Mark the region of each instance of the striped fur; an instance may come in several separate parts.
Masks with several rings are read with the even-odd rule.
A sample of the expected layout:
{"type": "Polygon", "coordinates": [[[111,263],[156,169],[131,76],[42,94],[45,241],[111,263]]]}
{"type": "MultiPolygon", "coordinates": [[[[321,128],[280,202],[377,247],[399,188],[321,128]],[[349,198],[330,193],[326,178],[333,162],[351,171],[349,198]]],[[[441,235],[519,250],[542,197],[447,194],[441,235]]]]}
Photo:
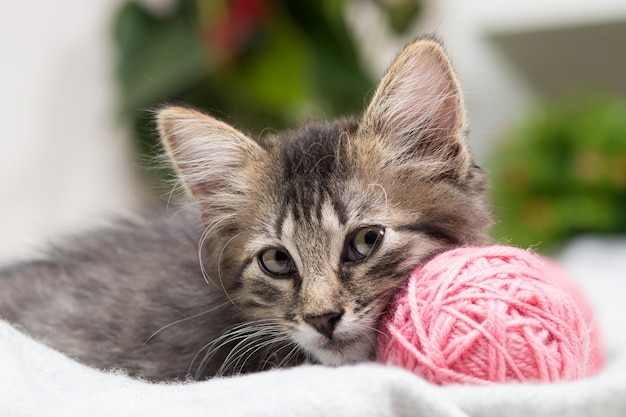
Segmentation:
{"type": "Polygon", "coordinates": [[[250,319],[277,319],[281,330],[315,361],[335,365],[365,360],[372,356],[378,319],[394,289],[401,284],[414,266],[444,249],[465,244],[480,244],[487,241],[486,230],[491,222],[483,194],[485,187],[482,171],[473,165],[465,141],[465,117],[461,92],[447,57],[438,43],[426,38],[412,43],[400,54],[383,79],[363,117],[324,124],[311,124],[293,132],[255,140],[233,131],[209,116],[184,108],[166,108],[158,115],[163,138],[183,180],[204,209],[205,217],[211,223],[216,200],[230,202],[229,218],[222,223],[225,231],[215,230],[211,242],[220,241],[208,262],[213,268],[211,277],[238,281],[242,284],[232,292],[250,319]],[[361,262],[348,262],[345,258],[346,247],[354,231],[373,225],[384,226],[385,234],[379,248],[361,262]],[[269,276],[259,264],[258,258],[267,248],[278,248],[289,255],[295,264],[296,272],[285,277],[269,276]],[[320,317],[335,312],[343,312],[330,339],[307,322],[306,317],[320,317]],[[213,169],[201,163],[188,169],[187,155],[210,161],[217,153],[204,153],[209,141],[212,147],[228,150],[228,155],[219,154],[224,160],[213,169]],[[225,263],[246,264],[238,276],[228,276],[220,270],[225,263]],[[179,135],[181,124],[194,126],[195,135],[179,135]],[[221,183],[219,188],[197,187],[205,180],[221,183]],[[219,176],[224,165],[230,167],[226,176],[219,176]]]}

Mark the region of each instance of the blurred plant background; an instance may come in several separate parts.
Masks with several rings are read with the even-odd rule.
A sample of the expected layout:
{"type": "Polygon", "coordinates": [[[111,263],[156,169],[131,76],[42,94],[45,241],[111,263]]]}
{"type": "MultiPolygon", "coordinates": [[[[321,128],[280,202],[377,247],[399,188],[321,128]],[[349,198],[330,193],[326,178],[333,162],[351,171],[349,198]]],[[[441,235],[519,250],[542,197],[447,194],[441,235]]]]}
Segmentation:
{"type": "MultiPolygon", "coordinates": [[[[345,0],[177,0],[167,14],[156,14],[137,1],[124,3],[115,21],[115,39],[119,55],[117,75],[122,90],[120,113],[125,117],[131,117],[136,148],[141,155],[149,156],[157,152],[158,139],[155,133],[150,110],[164,103],[184,103],[205,110],[247,132],[259,134],[267,129],[279,130],[295,126],[310,118],[332,118],[361,112],[368,94],[372,92],[375,82],[360,58],[357,43],[349,29],[344,16],[345,0]]],[[[412,0],[397,1],[359,0],[374,2],[385,16],[391,28],[400,34],[407,32],[419,13],[419,2],[412,0]]]]}
{"type": "Polygon", "coordinates": [[[523,247],[536,246],[539,251],[550,252],[557,249],[568,239],[580,234],[607,234],[626,233],[626,102],[612,95],[590,93],[557,100],[534,110],[502,143],[493,156],[491,166],[492,187],[496,218],[500,221],[494,229],[494,237],[523,247]]]}
{"type": "MultiPolygon", "coordinates": [[[[328,119],[361,112],[377,81],[361,55],[357,37],[351,29],[345,13],[347,4],[374,5],[388,27],[400,38],[409,39],[422,11],[422,2],[413,0],[172,0],[172,7],[159,14],[138,1],[124,2],[115,19],[114,32],[118,56],[117,75],[121,93],[119,112],[132,126],[135,148],[144,163],[160,152],[150,110],[164,103],[183,103],[203,109],[253,135],[296,126],[309,119],[328,119]]],[[[583,94],[554,101],[535,102],[530,114],[505,137],[500,138],[486,165],[491,174],[495,216],[498,222],[492,233],[497,240],[524,247],[533,246],[548,253],[572,237],[584,233],[626,233],[626,105],[613,95],[583,94]]],[[[159,180],[169,177],[170,171],[155,171],[159,180]]]]}

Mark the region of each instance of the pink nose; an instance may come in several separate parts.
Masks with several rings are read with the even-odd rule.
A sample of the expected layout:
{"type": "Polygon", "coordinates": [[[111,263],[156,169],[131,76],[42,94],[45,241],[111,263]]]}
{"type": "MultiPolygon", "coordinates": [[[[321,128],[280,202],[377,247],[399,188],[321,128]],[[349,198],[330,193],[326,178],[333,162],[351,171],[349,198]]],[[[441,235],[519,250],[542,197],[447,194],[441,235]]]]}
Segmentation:
{"type": "Polygon", "coordinates": [[[314,315],[316,316],[308,315],[304,316],[304,320],[313,327],[320,333],[324,335],[330,339],[332,339],[333,333],[337,325],[344,313],[343,309],[342,311],[336,312],[330,312],[320,315],[314,315]]]}

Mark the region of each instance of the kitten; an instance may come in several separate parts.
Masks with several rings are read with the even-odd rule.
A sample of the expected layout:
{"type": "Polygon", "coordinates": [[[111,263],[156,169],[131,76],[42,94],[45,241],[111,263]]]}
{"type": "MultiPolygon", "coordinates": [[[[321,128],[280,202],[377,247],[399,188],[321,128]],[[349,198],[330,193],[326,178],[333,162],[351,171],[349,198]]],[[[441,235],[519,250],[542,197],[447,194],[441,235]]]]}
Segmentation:
{"type": "Polygon", "coordinates": [[[123,368],[133,375],[153,380],[200,378],[310,362],[335,366],[373,359],[378,322],[390,297],[415,266],[442,250],[461,245],[486,243],[491,220],[485,197],[484,172],[473,164],[464,138],[466,122],[461,91],[448,59],[437,41],[424,37],[407,45],[387,71],[362,117],[306,126],[291,132],[253,139],[202,112],[180,107],[165,107],[158,111],[157,122],[164,146],[195,207],[174,215],[137,224],[127,223],[79,237],[52,252],[45,258],[6,268],[0,273],[0,315],[43,342],[83,362],[101,368],[123,368]]]}

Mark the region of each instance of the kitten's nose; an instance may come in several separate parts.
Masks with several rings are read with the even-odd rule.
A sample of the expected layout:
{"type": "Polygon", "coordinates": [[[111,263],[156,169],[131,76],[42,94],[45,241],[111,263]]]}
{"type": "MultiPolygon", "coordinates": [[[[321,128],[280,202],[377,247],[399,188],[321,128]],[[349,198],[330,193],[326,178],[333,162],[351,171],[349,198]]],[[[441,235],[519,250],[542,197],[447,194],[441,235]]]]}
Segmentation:
{"type": "Polygon", "coordinates": [[[333,333],[337,325],[344,313],[342,309],[341,311],[330,312],[320,315],[305,315],[304,320],[316,329],[320,333],[324,335],[330,339],[332,339],[333,333]]]}

